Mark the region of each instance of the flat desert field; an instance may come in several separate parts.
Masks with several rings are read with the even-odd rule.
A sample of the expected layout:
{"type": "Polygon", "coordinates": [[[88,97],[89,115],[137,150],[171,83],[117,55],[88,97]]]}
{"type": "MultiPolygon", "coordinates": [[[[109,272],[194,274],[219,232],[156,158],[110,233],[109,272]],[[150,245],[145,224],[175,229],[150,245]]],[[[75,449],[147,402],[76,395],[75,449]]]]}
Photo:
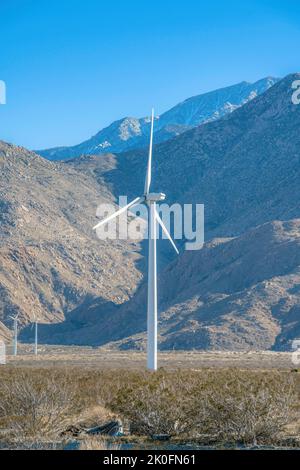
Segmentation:
{"type": "MultiPolygon", "coordinates": [[[[146,360],[146,354],[143,352],[131,351],[120,351],[112,349],[102,348],[81,347],[49,346],[40,345],[38,352],[38,356],[34,356],[32,351],[33,349],[32,345],[25,345],[23,344],[19,346],[18,356],[11,355],[11,348],[8,348],[7,355],[7,364],[24,367],[29,366],[47,367],[48,366],[65,366],[69,365],[74,366],[102,369],[141,369],[145,368],[146,360]]],[[[292,353],[288,352],[255,351],[241,352],[217,351],[205,351],[201,352],[197,351],[165,351],[158,354],[158,363],[159,367],[171,370],[179,368],[184,369],[221,368],[258,369],[292,369],[298,366],[292,362],[292,353]]]]}

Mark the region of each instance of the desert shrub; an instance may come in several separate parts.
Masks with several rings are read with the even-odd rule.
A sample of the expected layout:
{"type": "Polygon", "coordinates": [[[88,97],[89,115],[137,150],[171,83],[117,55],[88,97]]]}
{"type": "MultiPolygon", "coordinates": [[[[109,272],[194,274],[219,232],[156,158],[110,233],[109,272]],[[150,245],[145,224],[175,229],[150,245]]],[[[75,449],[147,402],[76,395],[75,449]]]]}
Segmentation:
{"type": "Polygon", "coordinates": [[[5,435],[5,439],[11,439],[15,441],[26,441],[32,439],[41,439],[54,438],[59,435],[69,422],[75,407],[74,394],[69,383],[61,377],[58,382],[54,374],[48,374],[44,376],[19,371],[15,374],[2,381],[0,387],[0,426],[6,430],[5,435]]]}
{"type": "Polygon", "coordinates": [[[269,374],[233,371],[228,374],[221,373],[217,381],[215,377],[207,377],[205,382],[201,384],[200,390],[195,390],[195,421],[198,432],[214,437],[219,441],[232,442],[240,442],[246,444],[252,444],[276,441],[285,425],[289,422],[295,401],[295,383],[286,376],[281,376],[275,373],[269,374]]]}
{"type": "Polygon", "coordinates": [[[287,374],[229,370],[221,371],[202,370],[197,372],[158,373],[146,375],[135,381],[134,386],[121,387],[113,400],[108,404],[111,408],[131,422],[131,432],[142,435],[165,434],[174,435],[185,435],[223,442],[234,442],[251,443],[271,441],[276,439],[290,419],[295,397],[295,389],[294,384],[287,374]]]}
{"type": "Polygon", "coordinates": [[[8,439],[19,439],[36,441],[56,438],[70,426],[92,426],[106,422],[116,416],[129,423],[132,432],[139,435],[168,434],[175,436],[189,436],[205,442],[212,440],[219,442],[227,441],[250,443],[275,441],[288,421],[297,421],[299,414],[299,401],[300,375],[284,371],[258,371],[227,369],[175,370],[171,371],[161,370],[154,374],[135,370],[102,370],[72,367],[18,368],[9,366],[0,369],[0,440],[7,443],[8,439]],[[294,408],[293,398],[298,402],[294,408]],[[295,391],[294,381],[298,387],[295,391]]]}
{"type": "Polygon", "coordinates": [[[109,442],[104,438],[100,436],[87,436],[80,441],[79,446],[79,450],[120,450],[120,445],[116,443],[113,443],[109,442]]]}
{"type": "Polygon", "coordinates": [[[109,406],[124,417],[129,420],[131,432],[140,435],[148,435],[161,434],[178,435],[186,433],[192,424],[193,418],[191,411],[192,407],[191,401],[194,397],[189,393],[191,382],[185,382],[180,374],[173,378],[167,374],[159,373],[155,375],[150,374],[135,383],[135,386],[128,386],[120,389],[114,400],[110,402],[109,406]]]}

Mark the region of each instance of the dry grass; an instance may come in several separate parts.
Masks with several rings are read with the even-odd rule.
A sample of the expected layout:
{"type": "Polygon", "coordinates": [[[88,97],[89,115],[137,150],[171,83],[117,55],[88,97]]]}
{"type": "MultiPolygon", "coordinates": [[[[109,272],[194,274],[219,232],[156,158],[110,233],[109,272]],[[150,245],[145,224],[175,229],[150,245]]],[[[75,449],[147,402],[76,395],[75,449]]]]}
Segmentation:
{"type": "Polygon", "coordinates": [[[111,443],[109,442],[105,439],[101,437],[97,436],[88,436],[81,440],[79,446],[79,450],[120,450],[120,445],[116,443],[111,443]]]}
{"type": "Polygon", "coordinates": [[[96,426],[100,423],[104,423],[118,419],[118,415],[102,405],[92,405],[92,404],[84,408],[80,414],[76,416],[76,425],[80,427],[85,429],[90,428],[96,426]]]}

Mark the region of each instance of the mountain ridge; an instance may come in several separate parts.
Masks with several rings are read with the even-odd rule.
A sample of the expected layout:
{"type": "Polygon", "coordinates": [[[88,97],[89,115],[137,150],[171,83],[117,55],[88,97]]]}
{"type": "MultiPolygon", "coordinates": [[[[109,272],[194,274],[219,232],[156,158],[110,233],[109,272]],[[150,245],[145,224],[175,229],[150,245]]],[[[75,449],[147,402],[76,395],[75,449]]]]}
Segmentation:
{"type": "MultiPolygon", "coordinates": [[[[189,98],[157,117],[155,121],[155,142],[163,142],[190,129],[204,123],[216,120],[230,113],[250,100],[264,92],[280,80],[270,76],[252,83],[244,81],[237,84],[222,88],[189,98]]],[[[58,147],[35,152],[51,160],[63,160],[77,157],[83,154],[102,154],[106,152],[117,153],[126,151],[136,148],[142,148],[148,145],[150,130],[150,117],[136,118],[128,116],[112,123],[81,144],[69,147],[58,147]]]]}

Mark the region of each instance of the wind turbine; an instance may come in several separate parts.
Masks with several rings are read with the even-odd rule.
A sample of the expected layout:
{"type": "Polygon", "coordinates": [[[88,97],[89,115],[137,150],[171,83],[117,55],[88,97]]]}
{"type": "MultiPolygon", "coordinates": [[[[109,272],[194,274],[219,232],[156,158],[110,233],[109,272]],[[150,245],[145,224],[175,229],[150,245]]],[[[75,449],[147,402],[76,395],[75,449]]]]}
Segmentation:
{"type": "Polygon", "coordinates": [[[13,320],[14,330],[14,338],[13,351],[13,355],[16,356],[17,356],[17,344],[18,328],[18,324],[17,326],[18,320],[18,314],[14,315],[16,316],[11,316],[9,317],[13,320]]]}
{"type": "Polygon", "coordinates": [[[151,193],[150,191],[152,168],[153,129],[154,125],[154,111],[152,108],[149,154],[147,169],[143,196],[137,197],[127,205],[118,210],[113,214],[99,222],[93,229],[96,229],[125,212],[129,209],[138,204],[145,204],[148,208],[148,292],[147,315],[147,367],[151,370],[157,370],[157,254],[156,250],[157,228],[157,222],[171,243],[177,254],[179,254],[178,250],[167,229],[160,217],[157,210],[156,205],[158,202],[163,201],[166,197],[164,193],[151,193]]]}
{"type": "Polygon", "coordinates": [[[34,324],[33,322],[35,332],[35,336],[34,349],[34,354],[37,355],[38,353],[38,322],[39,318],[35,315],[34,316],[34,324]]]}

